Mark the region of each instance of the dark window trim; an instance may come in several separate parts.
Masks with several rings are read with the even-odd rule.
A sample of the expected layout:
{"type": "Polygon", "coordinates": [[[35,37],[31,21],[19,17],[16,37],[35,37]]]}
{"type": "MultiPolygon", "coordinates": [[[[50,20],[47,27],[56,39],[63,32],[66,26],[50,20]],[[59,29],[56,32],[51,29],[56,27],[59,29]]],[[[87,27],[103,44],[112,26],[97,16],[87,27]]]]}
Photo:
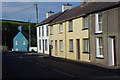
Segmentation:
{"type": "Polygon", "coordinates": [[[73,30],[69,30],[68,32],[73,32],[73,30]]]}
{"type": "Polygon", "coordinates": [[[75,52],[73,51],[68,51],[71,52],[75,52]]]}
{"type": "Polygon", "coordinates": [[[95,35],[99,34],[103,34],[103,32],[101,33],[96,33],[95,31],[95,35]]]}
{"type": "Polygon", "coordinates": [[[81,30],[88,30],[88,28],[84,28],[81,30]]]}
{"type": "Polygon", "coordinates": [[[84,51],[81,53],[87,54],[91,54],[89,52],[84,51]]]}

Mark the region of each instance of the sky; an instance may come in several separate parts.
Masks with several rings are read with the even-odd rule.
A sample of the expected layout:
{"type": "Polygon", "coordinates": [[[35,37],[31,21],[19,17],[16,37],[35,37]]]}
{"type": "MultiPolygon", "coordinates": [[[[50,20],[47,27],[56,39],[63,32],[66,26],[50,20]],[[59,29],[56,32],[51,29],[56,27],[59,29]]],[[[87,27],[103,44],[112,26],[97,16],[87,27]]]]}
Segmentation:
{"type": "MultiPolygon", "coordinates": [[[[28,20],[28,19],[32,22],[36,23],[36,17],[35,17],[36,15],[35,8],[34,4],[37,4],[38,6],[38,21],[39,23],[45,19],[46,19],[46,12],[51,11],[53,11],[55,13],[61,12],[62,10],[62,4],[66,4],[69,2],[2,2],[2,6],[1,4],[0,7],[2,7],[2,19],[9,20],[14,20],[27,22],[28,20]]],[[[70,2],[68,3],[72,4],[72,8],[76,7],[76,6],[80,5],[80,2],[70,2]]]]}

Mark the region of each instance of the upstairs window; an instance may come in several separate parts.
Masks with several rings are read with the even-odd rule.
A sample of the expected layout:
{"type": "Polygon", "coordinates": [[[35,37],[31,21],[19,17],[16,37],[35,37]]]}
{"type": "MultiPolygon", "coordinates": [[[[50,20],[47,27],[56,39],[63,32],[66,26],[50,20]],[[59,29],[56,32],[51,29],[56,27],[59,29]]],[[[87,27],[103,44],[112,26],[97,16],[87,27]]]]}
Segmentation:
{"type": "Polygon", "coordinates": [[[69,22],[69,32],[73,32],[73,23],[71,19],[69,22]]]}
{"type": "Polygon", "coordinates": [[[44,36],[44,26],[42,26],[42,36],[44,36]]]}
{"type": "Polygon", "coordinates": [[[53,34],[53,26],[51,26],[50,30],[50,34],[53,34]]]}
{"type": "Polygon", "coordinates": [[[48,30],[48,26],[46,26],[46,36],[50,35],[49,34],[48,30]]]}
{"type": "Polygon", "coordinates": [[[25,45],[25,40],[23,40],[23,45],[25,45]]]}
{"type": "Polygon", "coordinates": [[[63,31],[63,27],[62,22],[59,27],[59,32],[62,33],[63,31]]]}
{"type": "Polygon", "coordinates": [[[84,18],[84,29],[88,28],[88,17],[86,15],[84,18]]]}
{"type": "Polygon", "coordinates": [[[39,37],[41,37],[41,27],[39,27],[39,37]]]}
{"type": "Polygon", "coordinates": [[[96,28],[96,33],[102,33],[102,13],[100,13],[102,12],[96,13],[95,17],[96,15],[96,26],[95,24],[96,28]]]}
{"type": "Polygon", "coordinates": [[[15,43],[17,44],[15,45],[19,45],[17,43],[17,39],[15,43]]]}

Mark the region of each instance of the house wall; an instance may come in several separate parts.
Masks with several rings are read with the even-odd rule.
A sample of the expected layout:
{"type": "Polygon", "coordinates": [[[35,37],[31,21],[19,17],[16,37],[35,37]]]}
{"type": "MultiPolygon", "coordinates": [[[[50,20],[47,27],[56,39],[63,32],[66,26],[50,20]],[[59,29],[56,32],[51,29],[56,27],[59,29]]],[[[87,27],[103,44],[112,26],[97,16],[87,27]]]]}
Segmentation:
{"type": "Polygon", "coordinates": [[[13,41],[13,49],[15,52],[17,47],[18,49],[18,51],[28,51],[28,41],[20,31],[14,38],[13,41]],[[25,45],[23,45],[23,40],[25,40],[25,45]],[[16,43],[16,39],[17,41],[17,46],[16,43]]]}
{"type": "MultiPolygon", "coordinates": [[[[46,30],[47,23],[46,25],[38,26],[37,29],[37,47],[38,53],[43,53],[43,43],[44,45],[44,52],[45,54],[49,54],[49,34],[48,37],[46,32],[47,28],[46,30]],[[47,50],[45,52],[45,40],[47,40],[47,50]],[[42,28],[43,26],[44,28],[44,36],[42,36],[42,28]],[[41,51],[40,48],[40,41],[38,40],[41,40],[41,51]],[[41,33],[41,36],[38,34],[41,33]],[[39,28],[40,30],[40,31],[39,33],[39,28]],[[42,27],[41,28],[40,28],[38,27],[42,27]],[[44,44],[43,42],[44,39],[44,44]]],[[[48,31],[48,33],[49,33],[49,32],[48,31]]]]}
{"type": "Polygon", "coordinates": [[[118,8],[114,8],[114,9],[107,10],[102,12],[103,19],[102,20],[102,25],[103,23],[102,27],[103,31],[101,34],[96,34],[95,31],[95,14],[92,14],[88,17],[91,17],[90,32],[90,48],[91,58],[91,62],[98,64],[102,64],[103,65],[108,66],[109,62],[108,64],[109,57],[108,50],[108,37],[111,36],[115,36],[116,38],[115,37],[116,43],[115,45],[116,49],[117,63],[118,66],[118,8]],[[103,50],[104,58],[97,58],[96,55],[96,37],[102,37],[103,39],[103,50]]]}
{"type": "MultiPolygon", "coordinates": [[[[49,36],[50,39],[49,42],[51,45],[51,40],[53,40],[53,49],[51,51],[52,56],[60,57],[65,58],[66,49],[65,44],[65,21],[63,24],[63,33],[59,33],[59,24],[57,24],[53,25],[53,35],[49,33],[50,38],[49,36]],[[63,51],[60,51],[60,40],[63,40],[63,51]],[[57,40],[57,52],[55,52],[55,40],[57,40]]],[[[50,29],[51,29],[49,26],[49,31],[50,33],[50,29]]]]}
{"type": "MultiPolygon", "coordinates": [[[[73,32],[69,32],[69,21],[67,21],[63,22],[63,33],[59,33],[59,24],[54,24],[53,27],[53,34],[52,36],[49,32],[49,38],[50,38],[49,42],[50,44],[52,39],[53,41],[53,45],[52,54],[53,56],[65,58],[74,60],[78,60],[78,58],[76,46],[77,46],[76,39],[80,39],[80,44],[79,42],[80,46],[80,59],[81,61],[85,61],[89,62],[89,54],[83,53],[83,38],[88,38],[88,29],[86,30],[82,30],[83,28],[83,18],[76,18],[78,19],[74,19],[73,22],[73,32]],[[69,52],[69,47],[70,47],[69,43],[69,39],[73,39],[73,46],[74,52],[69,52]],[[63,52],[60,52],[60,47],[59,40],[63,40],[63,52]],[[57,40],[57,45],[58,47],[57,46],[58,51],[57,49],[57,54],[55,54],[55,40],[57,40]]],[[[48,27],[50,28],[50,26],[48,27]]],[[[50,29],[49,30],[50,33],[50,29]]]]}

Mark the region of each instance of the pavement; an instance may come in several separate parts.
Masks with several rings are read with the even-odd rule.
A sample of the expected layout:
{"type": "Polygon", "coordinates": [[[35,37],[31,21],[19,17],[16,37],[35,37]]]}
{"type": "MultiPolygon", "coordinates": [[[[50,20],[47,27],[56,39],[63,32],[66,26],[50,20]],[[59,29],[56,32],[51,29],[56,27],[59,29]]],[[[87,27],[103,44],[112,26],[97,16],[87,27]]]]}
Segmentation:
{"type": "Polygon", "coordinates": [[[118,80],[120,79],[119,69],[109,69],[94,65],[85,63],[83,62],[79,62],[71,60],[69,60],[61,58],[51,56],[39,53],[25,52],[13,52],[3,51],[3,62],[2,60],[3,68],[3,80],[6,79],[14,79],[12,80],[21,79],[38,79],[40,80],[45,79],[49,80],[48,79],[56,80],[60,79],[71,80],[71,79],[78,80],[90,80],[88,79],[96,80],[101,79],[118,80]]]}

